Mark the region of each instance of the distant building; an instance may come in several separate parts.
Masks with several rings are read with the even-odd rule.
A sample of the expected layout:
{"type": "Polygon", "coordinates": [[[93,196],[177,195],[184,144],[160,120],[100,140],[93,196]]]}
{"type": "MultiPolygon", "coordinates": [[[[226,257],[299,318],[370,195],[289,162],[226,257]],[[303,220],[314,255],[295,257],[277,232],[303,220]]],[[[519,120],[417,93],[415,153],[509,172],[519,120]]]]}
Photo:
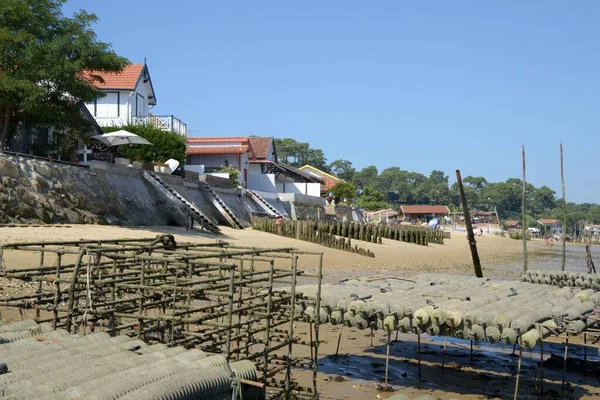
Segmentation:
{"type": "Polygon", "coordinates": [[[98,71],[84,71],[81,75],[89,80],[93,85],[102,90],[105,95],[85,105],[101,127],[132,125],[152,125],[162,130],[174,132],[183,136],[187,136],[187,125],[172,115],[152,115],[149,110],[158,103],[148,68],[147,64],[129,64],[121,73],[109,73],[98,71]],[[103,82],[98,81],[93,77],[100,77],[103,82]]]}
{"type": "Polygon", "coordinates": [[[522,226],[521,221],[513,220],[506,220],[504,224],[506,228],[510,230],[513,229],[521,229],[522,226]]]}
{"type": "Polygon", "coordinates": [[[545,234],[550,232],[553,234],[559,233],[561,230],[562,224],[560,220],[554,219],[539,219],[537,222],[543,227],[542,230],[545,234]]]}
{"type": "Polygon", "coordinates": [[[476,211],[470,214],[473,219],[473,223],[498,223],[496,217],[493,212],[476,211]]]}
{"type": "Polygon", "coordinates": [[[271,193],[292,193],[320,197],[320,189],[321,179],[308,173],[278,162],[273,138],[253,137],[201,137],[187,139],[185,170],[201,173],[218,174],[223,166],[231,166],[237,168],[240,172],[239,182],[248,189],[271,193]]]}
{"type": "Polygon", "coordinates": [[[225,137],[221,138],[211,137],[199,137],[197,138],[187,138],[186,143],[186,165],[184,169],[199,173],[218,173],[220,169],[226,166],[231,166],[237,168],[240,172],[240,176],[239,180],[242,184],[248,181],[249,165],[250,159],[254,157],[254,152],[247,137],[225,137]]]}
{"type": "Polygon", "coordinates": [[[344,182],[344,180],[310,165],[304,165],[298,169],[318,178],[324,182],[321,185],[321,194],[328,194],[332,187],[336,185],[337,183],[344,182]]]}
{"type": "Polygon", "coordinates": [[[367,212],[367,215],[372,221],[387,222],[398,220],[398,218],[400,213],[398,211],[388,208],[389,209],[384,209],[376,211],[371,212],[367,212]]]}
{"type": "Polygon", "coordinates": [[[429,221],[434,218],[443,218],[449,214],[449,210],[447,206],[433,205],[404,205],[400,207],[400,212],[401,218],[405,221],[415,222],[420,220],[425,221],[429,221]]]}

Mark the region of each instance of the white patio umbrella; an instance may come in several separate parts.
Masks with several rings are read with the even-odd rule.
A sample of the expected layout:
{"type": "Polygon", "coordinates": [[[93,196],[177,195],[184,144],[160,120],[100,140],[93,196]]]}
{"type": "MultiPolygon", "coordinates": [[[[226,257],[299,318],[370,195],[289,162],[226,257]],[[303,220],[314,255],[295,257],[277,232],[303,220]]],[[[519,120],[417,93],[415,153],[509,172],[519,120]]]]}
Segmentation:
{"type": "Polygon", "coordinates": [[[95,139],[110,147],[113,146],[117,146],[131,144],[152,145],[152,143],[141,137],[133,133],[129,132],[125,130],[119,130],[117,131],[108,133],[101,135],[96,135],[91,137],[91,139],[95,139]]]}

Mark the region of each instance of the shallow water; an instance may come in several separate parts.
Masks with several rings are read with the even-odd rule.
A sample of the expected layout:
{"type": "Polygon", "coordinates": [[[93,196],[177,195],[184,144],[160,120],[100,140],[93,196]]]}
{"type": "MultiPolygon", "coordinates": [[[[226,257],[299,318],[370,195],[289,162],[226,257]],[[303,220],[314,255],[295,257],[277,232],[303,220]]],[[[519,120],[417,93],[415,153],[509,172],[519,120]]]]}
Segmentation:
{"type": "MultiPolygon", "coordinates": [[[[537,269],[544,270],[560,270],[562,262],[562,245],[559,241],[553,248],[542,249],[541,253],[536,253],[528,262],[528,270],[533,270],[537,269]]],[[[567,243],[565,255],[566,260],[565,267],[567,271],[587,272],[587,259],[585,245],[567,243]]],[[[523,270],[523,261],[504,262],[487,269],[494,270],[512,272],[519,272],[523,270]]],[[[600,266],[600,246],[594,244],[591,251],[592,253],[592,258],[598,265],[596,271],[600,266]]]]}

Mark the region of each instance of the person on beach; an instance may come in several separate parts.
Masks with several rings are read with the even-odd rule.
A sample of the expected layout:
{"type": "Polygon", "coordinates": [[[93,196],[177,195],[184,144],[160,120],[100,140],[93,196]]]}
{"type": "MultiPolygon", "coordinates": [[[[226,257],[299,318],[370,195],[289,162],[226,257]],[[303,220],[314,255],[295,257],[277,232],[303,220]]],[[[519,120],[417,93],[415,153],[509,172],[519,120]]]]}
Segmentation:
{"type": "Polygon", "coordinates": [[[282,218],[281,216],[277,216],[276,219],[276,224],[277,234],[280,235],[281,235],[281,230],[282,218]]]}

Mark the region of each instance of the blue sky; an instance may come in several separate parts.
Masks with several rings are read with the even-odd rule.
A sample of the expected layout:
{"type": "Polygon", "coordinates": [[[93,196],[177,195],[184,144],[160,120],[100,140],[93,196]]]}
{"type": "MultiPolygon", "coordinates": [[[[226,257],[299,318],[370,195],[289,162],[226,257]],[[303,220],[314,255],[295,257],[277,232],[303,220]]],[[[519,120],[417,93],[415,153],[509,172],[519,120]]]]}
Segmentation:
{"type": "Polygon", "coordinates": [[[324,150],[328,160],[349,159],[358,169],[375,164],[380,170],[392,166],[427,174],[434,169],[441,169],[455,182],[455,169],[460,169],[463,176],[476,175],[495,181],[521,176],[521,144],[526,146],[528,181],[537,186],[546,185],[560,193],[559,144],[564,143],[567,200],[581,202],[600,202],[600,136],[597,131],[600,125],[600,2],[594,1],[404,1],[302,1],[86,0],[70,0],[64,12],[83,8],[101,18],[95,28],[100,40],[112,43],[115,51],[135,62],[147,61],[158,98],[157,114],[173,114],[186,122],[193,136],[255,135],[293,138],[324,150]]]}

